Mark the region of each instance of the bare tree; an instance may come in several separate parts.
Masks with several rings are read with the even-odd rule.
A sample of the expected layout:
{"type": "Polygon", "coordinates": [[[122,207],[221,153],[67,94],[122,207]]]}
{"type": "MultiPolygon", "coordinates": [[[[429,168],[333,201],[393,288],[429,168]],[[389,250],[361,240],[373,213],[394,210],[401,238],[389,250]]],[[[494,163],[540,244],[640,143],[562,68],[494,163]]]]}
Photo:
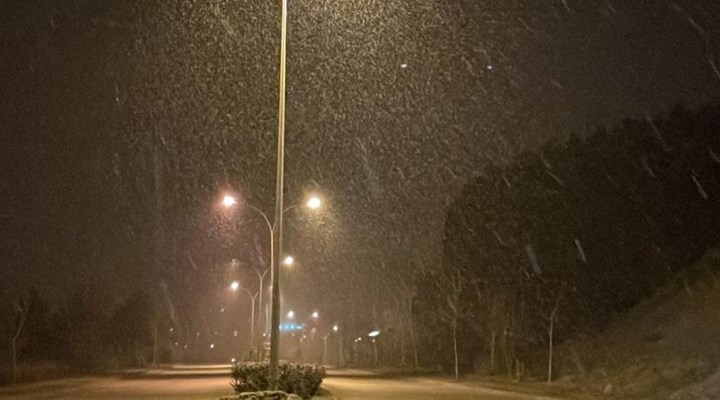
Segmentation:
{"type": "Polygon", "coordinates": [[[557,315],[561,296],[559,295],[556,299],[554,306],[548,318],[550,322],[548,331],[549,345],[548,362],[548,366],[547,383],[551,383],[552,379],[553,363],[553,351],[554,341],[553,337],[554,333],[554,324],[557,319],[557,315]]]}
{"type": "Polygon", "coordinates": [[[505,297],[500,295],[499,293],[495,293],[495,295],[489,296],[488,315],[488,325],[490,332],[490,369],[492,374],[497,373],[497,354],[499,334],[503,331],[503,327],[505,324],[505,318],[506,314],[505,309],[506,302],[505,297]]]}
{"type": "Polygon", "coordinates": [[[418,290],[416,277],[425,272],[425,265],[420,261],[413,260],[411,256],[410,261],[404,260],[397,267],[388,272],[393,274],[392,280],[394,288],[392,292],[394,299],[396,311],[399,323],[399,330],[401,346],[401,364],[406,365],[406,338],[409,337],[413,360],[413,367],[418,368],[419,364],[419,360],[417,344],[417,336],[415,330],[413,312],[413,304],[417,295],[418,290]]]}
{"type": "Polygon", "coordinates": [[[17,383],[17,342],[21,334],[28,316],[29,305],[26,299],[21,296],[15,305],[15,310],[14,333],[11,341],[12,361],[13,379],[13,383],[17,383]]]}
{"type": "Polygon", "coordinates": [[[409,332],[413,354],[413,364],[415,368],[419,368],[419,362],[417,342],[417,338],[414,326],[413,309],[413,303],[417,293],[417,287],[415,283],[414,282],[411,286],[409,284],[403,292],[403,297],[404,301],[406,322],[409,332]]]}
{"type": "Polygon", "coordinates": [[[486,282],[482,280],[476,280],[474,284],[476,307],[476,312],[480,312],[484,313],[485,318],[479,318],[474,324],[475,328],[480,332],[487,331],[488,347],[489,368],[492,375],[497,371],[497,359],[499,335],[506,323],[506,297],[504,291],[495,285],[490,285],[486,282]]]}
{"type": "Polygon", "coordinates": [[[419,365],[419,361],[417,345],[417,340],[414,328],[413,313],[413,304],[417,291],[416,283],[409,279],[402,279],[397,281],[396,295],[398,306],[398,315],[402,321],[400,330],[402,347],[402,364],[405,365],[405,342],[406,328],[410,341],[410,345],[412,350],[413,360],[413,365],[416,369],[419,365]]]}
{"type": "Polygon", "coordinates": [[[459,380],[459,362],[457,340],[457,334],[459,323],[464,314],[464,306],[462,303],[462,289],[463,291],[461,272],[458,268],[447,272],[438,280],[438,288],[443,297],[443,303],[441,306],[439,315],[443,322],[449,325],[452,335],[454,363],[454,372],[455,380],[459,380]]]}

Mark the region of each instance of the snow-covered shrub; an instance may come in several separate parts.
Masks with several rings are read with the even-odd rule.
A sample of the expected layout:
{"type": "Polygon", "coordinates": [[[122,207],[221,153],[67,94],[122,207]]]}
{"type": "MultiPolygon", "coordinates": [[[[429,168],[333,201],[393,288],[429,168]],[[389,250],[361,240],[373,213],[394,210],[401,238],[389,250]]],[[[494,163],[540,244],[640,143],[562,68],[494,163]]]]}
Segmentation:
{"type": "MultiPolygon", "coordinates": [[[[325,375],[325,370],[320,366],[308,364],[284,363],[280,363],[278,374],[278,389],[283,392],[297,395],[303,398],[308,399],[316,394],[325,375]]],[[[231,384],[237,393],[264,391],[268,390],[270,386],[269,377],[269,362],[249,362],[234,365],[231,372],[232,379],[231,384]]]]}

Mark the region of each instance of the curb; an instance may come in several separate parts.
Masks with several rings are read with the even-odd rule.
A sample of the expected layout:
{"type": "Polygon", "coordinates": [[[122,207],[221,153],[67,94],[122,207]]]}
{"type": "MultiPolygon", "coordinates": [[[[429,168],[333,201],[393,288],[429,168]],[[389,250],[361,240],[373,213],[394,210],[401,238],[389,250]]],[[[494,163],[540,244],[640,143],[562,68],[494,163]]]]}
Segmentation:
{"type": "Polygon", "coordinates": [[[322,387],[318,390],[318,392],[313,398],[313,399],[318,400],[337,400],[339,399],[328,390],[322,387]]]}
{"type": "Polygon", "coordinates": [[[159,373],[152,371],[132,371],[128,372],[122,372],[116,375],[121,379],[131,380],[136,379],[159,380],[188,379],[199,379],[217,377],[226,377],[230,378],[230,374],[229,371],[205,371],[193,373],[159,373]]]}

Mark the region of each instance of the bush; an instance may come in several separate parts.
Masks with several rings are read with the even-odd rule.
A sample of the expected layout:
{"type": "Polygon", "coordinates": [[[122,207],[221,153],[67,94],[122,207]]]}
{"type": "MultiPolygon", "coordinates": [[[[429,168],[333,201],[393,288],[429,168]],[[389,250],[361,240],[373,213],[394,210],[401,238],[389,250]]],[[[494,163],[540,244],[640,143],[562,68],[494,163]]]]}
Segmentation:
{"type": "MultiPolygon", "coordinates": [[[[284,392],[298,395],[305,399],[309,399],[316,394],[325,376],[325,369],[319,366],[307,364],[285,363],[280,363],[278,374],[278,389],[284,392]]],[[[270,389],[269,374],[269,362],[249,362],[247,363],[241,363],[233,366],[231,374],[232,380],[231,384],[236,393],[263,391],[270,389]]]]}

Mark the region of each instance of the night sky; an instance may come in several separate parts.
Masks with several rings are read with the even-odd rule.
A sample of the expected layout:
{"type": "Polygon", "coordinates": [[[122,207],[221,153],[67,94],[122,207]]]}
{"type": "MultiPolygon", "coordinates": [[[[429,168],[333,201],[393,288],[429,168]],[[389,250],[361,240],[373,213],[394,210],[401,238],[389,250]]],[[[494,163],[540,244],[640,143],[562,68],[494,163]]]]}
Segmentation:
{"type": "MultiPolygon", "coordinates": [[[[521,151],[620,122],[625,117],[650,117],[682,102],[691,106],[717,101],[720,96],[720,3],[714,0],[682,1],[364,0],[293,0],[290,7],[286,182],[288,203],[317,190],[329,203],[322,216],[288,215],[287,245],[307,272],[297,278],[307,305],[317,300],[308,288],[324,287],[341,294],[351,286],[362,292],[376,283],[364,271],[391,260],[410,259],[427,264],[439,263],[445,210],[464,183],[489,163],[503,165],[521,151]]],[[[192,295],[192,285],[183,277],[189,254],[202,267],[233,257],[247,261],[263,226],[242,220],[235,235],[218,226],[228,222],[215,207],[222,190],[231,190],[271,214],[274,190],[279,7],[273,1],[247,0],[139,2],[63,0],[31,1],[0,0],[0,135],[0,199],[0,290],[4,296],[33,284],[50,296],[62,296],[88,284],[118,296],[135,286],[162,279],[192,295]],[[152,269],[148,237],[160,241],[162,268],[152,269]],[[150,221],[159,221],[162,233],[155,237],[150,221]]]]}

